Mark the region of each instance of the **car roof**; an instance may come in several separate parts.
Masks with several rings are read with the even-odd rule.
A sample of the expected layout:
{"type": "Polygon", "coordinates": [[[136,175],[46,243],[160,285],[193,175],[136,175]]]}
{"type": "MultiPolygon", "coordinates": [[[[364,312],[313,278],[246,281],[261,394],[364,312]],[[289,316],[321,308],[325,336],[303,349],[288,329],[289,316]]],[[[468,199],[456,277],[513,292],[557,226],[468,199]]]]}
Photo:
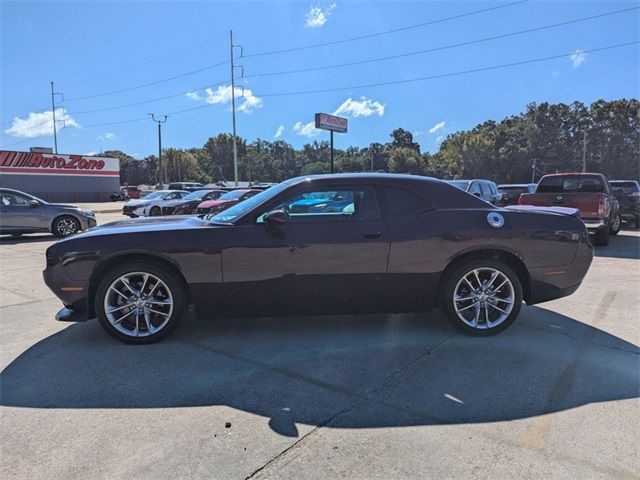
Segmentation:
{"type": "Polygon", "coordinates": [[[498,185],[498,188],[517,187],[521,188],[525,188],[530,186],[534,186],[537,184],[533,183],[524,183],[522,184],[502,184],[498,185]]]}

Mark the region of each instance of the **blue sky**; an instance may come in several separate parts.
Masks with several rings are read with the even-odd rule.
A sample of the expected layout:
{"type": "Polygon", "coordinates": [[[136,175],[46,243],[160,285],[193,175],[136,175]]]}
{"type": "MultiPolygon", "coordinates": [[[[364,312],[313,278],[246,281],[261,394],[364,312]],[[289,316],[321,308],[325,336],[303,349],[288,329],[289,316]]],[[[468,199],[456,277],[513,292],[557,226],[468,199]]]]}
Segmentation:
{"type": "Polygon", "coordinates": [[[589,54],[590,50],[639,40],[639,9],[525,34],[426,53],[343,67],[278,75],[263,75],[393,56],[492,37],[639,6],[638,2],[528,1],[508,6],[512,2],[338,1],[133,2],[1,2],[1,51],[0,147],[26,151],[31,146],[53,146],[50,81],[65,95],[58,112],[67,125],[57,135],[60,153],[85,153],[118,148],[140,158],[157,151],[157,129],[146,113],[171,114],[163,130],[163,146],[182,148],[202,145],[208,137],[231,131],[229,44],[229,29],[234,29],[234,42],[243,46],[244,57],[235,61],[244,67],[244,77],[236,81],[245,91],[237,106],[238,135],[251,140],[280,138],[298,147],[310,141],[328,139],[328,132],[316,132],[309,123],[317,111],[349,116],[349,133],[335,136],[336,147],[388,141],[390,132],[398,126],[412,131],[424,150],[435,151],[446,134],[470,128],[487,119],[499,119],[521,112],[529,102],[565,102],[638,97],[640,86],[638,44],[589,54]],[[459,72],[565,54],[574,54],[552,60],[414,82],[374,86],[366,85],[459,72]],[[268,55],[257,54],[343,40],[393,30],[465,14],[469,15],[428,25],[331,45],[268,55]],[[339,88],[343,90],[295,95],[291,92],[339,88]],[[471,13],[501,5],[505,7],[475,14],[471,13]],[[150,101],[140,105],[118,108],[129,104],[150,101]]]}

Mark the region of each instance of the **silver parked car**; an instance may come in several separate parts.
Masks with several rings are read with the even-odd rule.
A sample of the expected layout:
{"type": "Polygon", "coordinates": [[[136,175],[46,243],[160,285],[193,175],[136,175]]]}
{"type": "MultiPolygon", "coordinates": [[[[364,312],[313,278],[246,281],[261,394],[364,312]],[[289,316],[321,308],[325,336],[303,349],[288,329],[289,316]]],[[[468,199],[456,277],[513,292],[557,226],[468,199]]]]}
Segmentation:
{"type": "Polygon", "coordinates": [[[489,180],[481,179],[472,179],[470,180],[447,180],[448,183],[456,187],[482,199],[490,203],[495,204],[501,200],[502,194],[499,192],[495,183],[489,180]]]}
{"type": "Polygon", "coordinates": [[[7,234],[18,235],[26,233],[50,232],[59,237],[65,237],[97,225],[95,214],[91,211],[70,205],[51,203],[23,192],[15,190],[2,188],[0,192],[0,234],[7,234]]]}

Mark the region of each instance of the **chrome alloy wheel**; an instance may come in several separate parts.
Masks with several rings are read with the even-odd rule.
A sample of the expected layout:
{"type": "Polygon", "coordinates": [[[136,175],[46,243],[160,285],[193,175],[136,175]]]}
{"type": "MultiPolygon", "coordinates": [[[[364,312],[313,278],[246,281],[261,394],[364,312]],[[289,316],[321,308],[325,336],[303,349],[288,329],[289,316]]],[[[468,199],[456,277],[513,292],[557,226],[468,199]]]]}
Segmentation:
{"type": "Polygon", "coordinates": [[[457,316],[467,325],[475,329],[488,329],[496,327],[505,321],[513,309],[515,296],[513,284],[503,272],[494,268],[481,268],[474,269],[463,275],[454,290],[453,305],[457,316]]]}
{"type": "Polygon", "coordinates": [[[77,233],[78,229],[78,224],[74,219],[68,218],[63,218],[56,223],[56,229],[60,236],[65,237],[77,233]]]}
{"type": "Polygon", "coordinates": [[[111,325],[122,334],[132,337],[144,337],[152,335],[163,329],[168,323],[173,311],[173,296],[166,283],[153,274],[145,272],[131,272],[123,275],[114,280],[109,286],[104,297],[104,312],[111,325]]]}

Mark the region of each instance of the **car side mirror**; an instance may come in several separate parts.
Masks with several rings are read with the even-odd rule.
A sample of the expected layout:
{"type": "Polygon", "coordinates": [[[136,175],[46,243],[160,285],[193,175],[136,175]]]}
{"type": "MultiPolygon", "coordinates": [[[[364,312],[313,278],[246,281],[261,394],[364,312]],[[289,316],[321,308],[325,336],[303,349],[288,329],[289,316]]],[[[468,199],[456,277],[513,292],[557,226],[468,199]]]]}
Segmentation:
{"type": "Polygon", "coordinates": [[[614,188],[613,190],[613,194],[617,196],[621,196],[624,192],[624,190],[619,188],[614,188]]]}
{"type": "Polygon", "coordinates": [[[288,215],[285,211],[281,209],[277,209],[269,212],[264,216],[264,220],[267,224],[276,225],[281,225],[287,223],[289,219],[288,215]]]}
{"type": "Polygon", "coordinates": [[[36,208],[40,206],[40,204],[37,200],[33,199],[31,200],[29,200],[29,206],[32,208],[36,208]]]}
{"type": "Polygon", "coordinates": [[[477,197],[480,197],[481,195],[481,193],[479,192],[474,192],[473,195],[477,197]]]}

